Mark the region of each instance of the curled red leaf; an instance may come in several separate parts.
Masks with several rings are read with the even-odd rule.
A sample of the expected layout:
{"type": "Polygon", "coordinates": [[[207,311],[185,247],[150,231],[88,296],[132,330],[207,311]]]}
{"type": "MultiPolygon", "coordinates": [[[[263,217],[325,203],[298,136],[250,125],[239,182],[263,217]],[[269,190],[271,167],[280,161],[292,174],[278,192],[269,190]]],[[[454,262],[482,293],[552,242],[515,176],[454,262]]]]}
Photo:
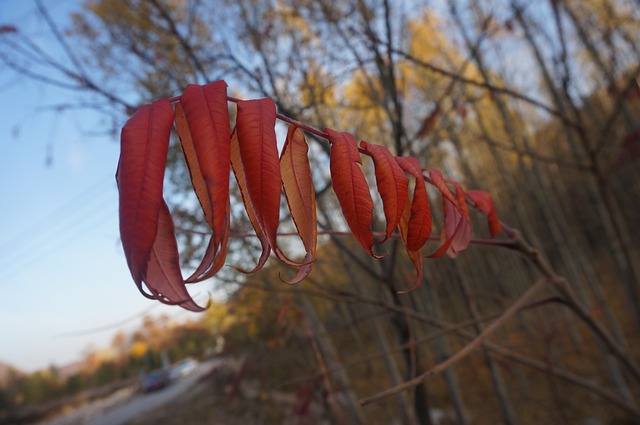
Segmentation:
{"type": "Polygon", "coordinates": [[[420,128],[416,134],[415,139],[421,139],[427,137],[431,132],[434,128],[437,122],[441,112],[440,104],[436,104],[435,108],[425,118],[420,128]]]}
{"type": "Polygon", "coordinates": [[[432,258],[437,258],[447,253],[450,255],[455,256],[459,250],[466,248],[465,242],[468,229],[467,220],[459,208],[457,199],[451,193],[442,175],[439,170],[431,169],[427,169],[431,181],[441,194],[442,198],[444,221],[441,233],[441,246],[432,254],[427,257],[432,258]]]}
{"type": "Polygon", "coordinates": [[[176,126],[190,174],[192,184],[204,213],[205,219],[212,230],[211,238],[201,264],[187,281],[192,282],[200,281],[211,277],[223,266],[227,243],[230,224],[229,210],[230,136],[226,92],[226,83],[222,80],[202,86],[189,85],[180,98],[180,103],[176,105],[176,126]]]}
{"type": "Polygon", "coordinates": [[[487,215],[488,221],[488,226],[490,231],[491,237],[494,237],[502,231],[502,227],[496,211],[496,209],[491,195],[487,192],[479,190],[469,190],[464,193],[467,195],[480,211],[487,215]]]}
{"type": "Polygon", "coordinates": [[[419,250],[426,242],[431,235],[432,225],[432,218],[428,196],[424,179],[418,160],[412,157],[397,157],[396,160],[402,169],[411,175],[415,178],[415,184],[411,206],[410,217],[408,221],[407,236],[405,242],[406,247],[409,252],[413,252],[419,250]]]}
{"type": "Polygon", "coordinates": [[[360,166],[362,164],[356,141],[353,135],[345,132],[338,132],[331,129],[325,129],[331,143],[330,168],[333,188],[348,226],[356,239],[371,256],[378,257],[372,251],[373,240],[372,223],[373,203],[366,180],[360,166]]]}
{"type": "Polygon", "coordinates": [[[423,262],[422,247],[414,250],[409,249],[409,244],[408,244],[411,212],[411,202],[407,196],[405,207],[399,225],[400,234],[403,241],[409,257],[416,271],[416,278],[413,286],[406,290],[398,291],[398,293],[406,293],[414,290],[419,286],[422,281],[423,273],[423,262]]]}
{"type": "Polygon", "coordinates": [[[120,233],[124,251],[133,279],[141,293],[147,297],[171,304],[178,304],[187,309],[195,311],[203,310],[192,299],[186,290],[184,281],[180,272],[177,247],[173,230],[173,222],[162,196],[163,182],[170,134],[174,117],[174,112],[169,100],[161,99],[149,105],[142,105],[126,123],[121,133],[121,151],[116,179],[118,184],[119,196],[120,233]],[[149,289],[150,293],[144,291],[143,283],[149,289]]]}
{"type": "Polygon", "coordinates": [[[236,128],[240,157],[246,181],[247,196],[253,207],[257,222],[268,239],[271,249],[276,249],[276,236],[279,219],[281,184],[280,169],[275,130],[276,116],[276,108],[272,99],[260,99],[259,100],[239,101],[237,113],[236,128]]]}
{"type": "Polygon", "coordinates": [[[458,222],[455,226],[455,229],[452,234],[446,233],[452,230],[445,225],[445,233],[443,236],[444,239],[452,238],[452,241],[447,253],[450,257],[455,258],[458,254],[469,246],[471,238],[471,226],[470,219],[465,199],[464,191],[459,183],[454,183],[457,202],[457,208],[455,208],[452,214],[458,222]]]}
{"type": "Polygon", "coordinates": [[[190,311],[204,311],[208,306],[202,307],[195,303],[186,289],[180,268],[179,256],[172,217],[164,200],[159,213],[158,230],[157,235],[152,248],[145,280],[147,286],[153,295],[153,299],[159,300],[166,304],[178,305],[190,311]]]}
{"type": "Polygon", "coordinates": [[[400,222],[408,195],[408,184],[409,182],[402,169],[389,150],[385,147],[361,141],[360,145],[365,151],[371,155],[374,163],[376,180],[379,193],[382,199],[386,222],[386,230],[384,239],[378,242],[378,244],[383,242],[390,237],[394,230],[400,222]]]}
{"type": "Polygon", "coordinates": [[[236,129],[232,133],[230,144],[230,154],[231,164],[243,201],[247,215],[261,244],[262,251],[257,264],[252,270],[247,270],[234,265],[235,269],[244,273],[252,273],[256,272],[262,268],[268,259],[271,250],[269,242],[257,218],[253,205],[249,199],[245,173],[240,156],[240,152],[236,129]]]}
{"type": "Polygon", "coordinates": [[[316,202],[308,155],[308,147],[302,130],[293,125],[289,127],[280,160],[280,167],[284,191],[292,218],[305,248],[306,254],[295,277],[286,283],[292,284],[299,283],[310,273],[316,256],[317,234],[316,202]]]}

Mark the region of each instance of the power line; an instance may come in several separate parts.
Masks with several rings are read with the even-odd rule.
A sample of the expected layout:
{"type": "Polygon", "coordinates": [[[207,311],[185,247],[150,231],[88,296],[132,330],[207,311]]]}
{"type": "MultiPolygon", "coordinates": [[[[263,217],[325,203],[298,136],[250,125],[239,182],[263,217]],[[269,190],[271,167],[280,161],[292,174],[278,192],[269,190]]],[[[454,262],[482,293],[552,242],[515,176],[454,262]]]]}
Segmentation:
{"type": "MultiPolygon", "coordinates": [[[[75,331],[65,332],[53,336],[52,339],[57,339],[73,337],[84,336],[102,332],[119,328],[145,316],[152,310],[163,304],[159,302],[154,302],[152,305],[124,319],[97,327],[75,331]]],[[[175,318],[189,312],[186,310],[182,309],[172,316],[175,318]]],[[[194,299],[198,297],[198,294],[195,294],[194,299]]]]}
{"type": "Polygon", "coordinates": [[[102,332],[119,328],[133,321],[145,316],[147,314],[152,310],[158,307],[162,303],[157,302],[133,315],[115,322],[97,327],[76,331],[64,332],[53,336],[52,339],[57,339],[73,337],[84,336],[102,332]]]}
{"type": "MultiPolygon", "coordinates": [[[[77,211],[76,205],[81,203],[87,205],[84,201],[93,195],[101,189],[112,183],[113,179],[103,179],[69,199],[54,211],[43,217],[38,221],[12,238],[12,239],[0,246],[0,253],[10,249],[23,239],[39,231],[40,228],[46,226],[46,230],[50,229],[51,222],[57,220],[59,216],[69,217],[68,211],[77,211]]],[[[93,197],[89,202],[95,201],[97,198],[93,197]]],[[[0,264],[3,262],[0,257],[0,264]]]]}
{"type": "Polygon", "coordinates": [[[67,202],[52,214],[43,218],[37,224],[22,232],[2,249],[6,252],[10,250],[9,254],[0,259],[0,274],[5,277],[32,262],[34,258],[41,258],[53,249],[57,249],[78,238],[81,234],[86,233],[99,224],[116,215],[116,210],[108,207],[114,205],[110,194],[104,194],[85,202],[81,202],[87,197],[87,193],[103,185],[99,184],[80,194],[67,202]],[[44,230],[40,230],[44,225],[48,226],[44,230]],[[55,219],[62,215],[62,219],[55,219]],[[79,201],[83,204],[78,206],[79,201]]]}
{"type": "Polygon", "coordinates": [[[113,212],[105,209],[103,213],[98,215],[93,214],[91,219],[86,219],[80,222],[79,226],[74,227],[74,231],[65,233],[61,238],[52,238],[43,244],[38,244],[34,250],[33,245],[37,243],[37,239],[27,246],[20,250],[16,251],[19,256],[10,263],[0,268],[0,274],[6,276],[24,267],[33,262],[34,258],[41,258],[48,253],[53,251],[63,246],[69,246],[69,243],[77,239],[80,235],[84,234],[97,224],[113,216],[113,212]]]}

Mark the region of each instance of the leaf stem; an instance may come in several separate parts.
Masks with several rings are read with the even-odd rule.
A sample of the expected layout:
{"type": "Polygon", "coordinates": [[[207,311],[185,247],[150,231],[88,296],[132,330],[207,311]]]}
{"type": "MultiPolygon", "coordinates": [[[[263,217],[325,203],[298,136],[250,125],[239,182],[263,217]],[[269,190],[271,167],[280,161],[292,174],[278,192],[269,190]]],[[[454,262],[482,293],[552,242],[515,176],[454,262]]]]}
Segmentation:
{"type": "MultiPolygon", "coordinates": [[[[483,245],[495,247],[500,247],[513,250],[517,250],[517,248],[515,240],[504,240],[482,239],[471,239],[469,243],[477,245],[483,245]]],[[[354,236],[351,232],[345,231],[319,230],[317,235],[344,236],[354,236]]],[[[206,231],[197,230],[180,227],[175,227],[176,232],[203,235],[209,235],[206,231]]],[[[258,237],[255,233],[244,232],[242,233],[231,233],[229,237],[238,239],[243,238],[258,237]]],[[[276,236],[281,237],[299,236],[299,234],[295,232],[278,232],[276,236]]],[[[440,235],[431,235],[427,240],[434,241],[440,241],[440,235]]],[[[385,232],[373,232],[374,237],[385,237],[385,232]]],[[[388,238],[393,239],[401,239],[401,235],[398,233],[394,233],[388,238]]]]}

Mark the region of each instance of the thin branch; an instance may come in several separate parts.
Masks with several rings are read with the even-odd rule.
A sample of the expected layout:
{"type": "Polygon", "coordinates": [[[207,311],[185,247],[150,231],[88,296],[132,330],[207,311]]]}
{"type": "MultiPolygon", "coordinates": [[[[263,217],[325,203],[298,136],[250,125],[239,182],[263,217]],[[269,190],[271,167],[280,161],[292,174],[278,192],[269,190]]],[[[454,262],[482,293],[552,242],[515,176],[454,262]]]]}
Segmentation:
{"type": "Polygon", "coordinates": [[[640,64],[633,72],[623,90],[617,93],[616,102],[612,111],[606,121],[600,132],[597,144],[591,151],[591,154],[595,156],[599,152],[605,147],[610,140],[608,136],[610,133],[620,113],[623,111],[627,96],[634,90],[637,90],[638,81],[637,80],[640,76],[640,64]]]}
{"type": "Polygon", "coordinates": [[[169,26],[171,32],[193,62],[193,65],[200,74],[204,81],[207,81],[208,76],[201,62],[197,56],[191,45],[181,34],[178,29],[175,21],[166,9],[156,0],[151,0],[152,5],[156,8],[162,17],[169,26]]]}
{"type": "Polygon", "coordinates": [[[640,382],[640,368],[635,363],[628,352],[620,345],[607,329],[605,329],[589,311],[589,310],[582,305],[566,280],[557,275],[548,261],[540,251],[532,246],[524,239],[519,231],[504,224],[503,229],[513,240],[516,246],[516,250],[526,256],[553,284],[558,291],[565,299],[566,303],[592,332],[595,335],[599,338],[606,347],[628,370],[632,374],[634,378],[640,382]]]}
{"type": "Polygon", "coordinates": [[[571,168],[582,171],[591,172],[591,167],[582,164],[566,161],[559,159],[545,156],[534,151],[521,149],[514,146],[509,146],[503,143],[498,142],[487,135],[480,135],[480,138],[490,145],[502,150],[515,153],[521,156],[525,156],[539,161],[557,165],[568,168],[571,168]]]}
{"type": "Polygon", "coordinates": [[[493,93],[498,93],[506,95],[525,102],[544,110],[550,114],[561,119],[562,122],[574,128],[579,128],[580,125],[567,117],[560,111],[533,98],[526,95],[505,87],[499,87],[489,83],[467,78],[455,72],[446,70],[430,63],[421,60],[406,52],[394,48],[393,52],[403,57],[413,63],[429,70],[433,72],[449,78],[460,83],[470,85],[488,90],[493,93]]]}
{"type": "MultiPolygon", "coordinates": [[[[472,239],[470,239],[470,244],[504,248],[516,251],[517,247],[513,240],[472,239]]],[[[201,230],[189,229],[184,227],[176,226],[175,230],[180,233],[208,236],[209,232],[201,230]]],[[[319,235],[338,236],[353,236],[353,232],[344,231],[320,230],[316,233],[319,235]]],[[[254,238],[258,236],[254,233],[244,232],[241,233],[235,232],[230,233],[230,238],[240,239],[245,238],[254,238]]],[[[279,232],[275,235],[278,237],[293,237],[300,235],[296,232],[279,232]]],[[[441,237],[438,235],[431,235],[427,240],[434,241],[440,241],[441,237]]],[[[385,232],[372,232],[373,236],[382,238],[386,236],[385,232]]],[[[393,233],[388,239],[401,239],[401,235],[398,233],[393,233]]]]}
{"type": "Polygon", "coordinates": [[[518,312],[533,295],[547,286],[549,282],[545,277],[535,284],[514,303],[496,320],[479,335],[450,358],[430,369],[424,373],[404,383],[388,389],[370,397],[360,400],[362,405],[369,404],[386,398],[396,394],[402,391],[410,389],[422,383],[428,378],[445,370],[467,356],[474,350],[480,346],[488,336],[498,329],[508,319],[518,312]]]}
{"type": "MultiPolygon", "coordinates": [[[[293,292],[314,296],[337,302],[350,303],[365,303],[370,305],[382,307],[391,311],[400,313],[419,321],[442,329],[436,336],[441,336],[452,332],[459,336],[468,340],[473,340],[478,336],[464,330],[463,328],[473,323],[465,322],[454,325],[413,310],[377,299],[342,290],[331,292],[308,288],[284,286],[282,287],[271,287],[267,290],[281,292],[293,292]]],[[[603,387],[601,383],[593,381],[566,370],[532,358],[486,340],[483,345],[493,352],[518,363],[545,373],[587,390],[618,406],[635,417],[640,419],[640,410],[617,394],[603,387]]],[[[530,308],[546,303],[545,299],[530,304],[525,307],[530,308]]],[[[245,283],[243,285],[256,287],[256,285],[245,283]]],[[[559,301],[553,298],[548,301],[559,301]]]]}

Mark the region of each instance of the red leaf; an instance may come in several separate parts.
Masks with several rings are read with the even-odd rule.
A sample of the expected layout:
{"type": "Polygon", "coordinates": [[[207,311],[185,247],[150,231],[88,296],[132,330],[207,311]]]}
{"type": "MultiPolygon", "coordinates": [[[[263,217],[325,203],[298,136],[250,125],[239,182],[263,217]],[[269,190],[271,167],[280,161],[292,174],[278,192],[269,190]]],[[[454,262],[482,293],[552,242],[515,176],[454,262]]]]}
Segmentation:
{"type": "Polygon", "coordinates": [[[458,254],[469,246],[471,238],[471,227],[469,214],[466,204],[464,191],[459,183],[454,183],[458,208],[454,210],[454,217],[459,220],[459,224],[456,224],[456,229],[452,235],[446,234],[442,237],[447,238],[452,237],[453,239],[450,247],[447,252],[450,257],[455,258],[458,254]]]}
{"type": "Polygon", "coordinates": [[[252,204],[248,196],[248,192],[245,174],[240,157],[240,153],[236,130],[234,129],[231,139],[230,146],[230,154],[231,164],[245,207],[249,219],[261,244],[262,252],[257,264],[252,270],[247,270],[234,266],[235,269],[244,273],[252,273],[256,272],[262,268],[268,259],[270,252],[270,247],[269,242],[262,229],[259,223],[252,204]]]}
{"type": "Polygon", "coordinates": [[[417,250],[410,250],[408,242],[410,232],[409,227],[410,227],[411,207],[411,203],[408,197],[407,197],[405,206],[401,220],[398,227],[399,227],[400,233],[409,257],[413,264],[416,271],[416,280],[414,285],[410,289],[397,292],[400,293],[406,293],[414,290],[421,284],[423,273],[423,269],[422,248],[418,248],[417,250]]]}
{"type": "Polygon", "coordinates": [[[210,242],[201,264],[187,281],[192,282],[204,280],[214,275],[223,264],[225,258],[219,259],[220,254],[226,255],[226,241],[228,237],[230,221],[229,214],[230,136],[225,81],[219,81],[203,86],[189,85],[181,97],[180,102],[176,107],[176,125],[190,173],[193,186],[205,215],[205,219],[212,230],[210,242]]]}
{"type": "Polygon", "coordinates": [[[502,231],[502,227],[496,211],[492,197],[488,192],[477,190],[470,190],[465,192],[466,194],[476,206],[481,211],[488,216],[488,224],[491,236],[494,237],[502,231]]]}
{"type": "Polygon", "coordinates": [[[451,193],[440,171],[433,169],[427,169],[432,183],[439,191],[442,196],[444,221],[441,236],[441,245],[436,252],[427,257],[436,258],[448,253],[454,257],[464,244],[468,228],[466,221],[457,204],[458,203],[451,193]]]}
{"type": "Polygon", "coordinates": [[[293,221],[305,247],[307,253],[296,276],[287,283],[294,284],[306,278],[312,269],[316,254],[317,234],[316,200],[307,153],[308,147],[302,130],[292,125],[289,128],[280,160],[280,167],[283,186],[293,221]]]}
{"type": "Polygon", "coordinates": [[[170,133],[173,124],[174,112],[170,102],[164,98],[149,105],[141,106],[123,127],[121,138],[121,152],[116,179],[118,184],[119,194],[120,233],[124,251],[134,281],[143,295],[170,304],[178,304],[187,309],[195,311],[203,310],[191,298],[186,290],[179,266],[177,246],[170,214],[162,196],[163,181],[170,133]],[[151,294],[146,293],[143,287],[144,281],[151,294]]]}
{"type": "Polygon", "coordinates": [[[206,220],[214,231],[214,236],[218,242],[222,240],[219,230],[223,228],[226,220],[225,211],[228,198],[228,190],[230,169],[229,154],[230,133],[226,94],[226,84],[223,80],[202,86],[188,85],[181,97],[179,106],[184,112],[188,129],[183,124],[177,126],[195,190],[204,212],[206,220]]]}
{"type": "Polygon", "coordinates": [[[116,176],[119,192],[119,209],[121,238],[125,255],[134,280],[139,287],[145,276],[151,248],[156,237],[159,210],[163,202],[162,193],[163,182],[170,132],[172,127],[174,112],[169,100],[161,99],[150,105],[143,105],[130,118],[122,129],[120,159],[116,176]]]}
{"type": "Polygon", "coordinates": [[[178,249],[175,237],[173,221],[167,205],[163,202],[159,213],[158,232],[152,248],[145,280],[147,286],[153,295],[153,299],[159,300],[164,303],[178,305],[190,311],[204,311],[207,307],[201,307],[195,303],[187,291],[181,274],[178,249]]]}
{"type": "Polygon", "coordinates": [[[377,243],[380,244],[390,237],[394,230],[400,222],[408,194],[408,179],[404,174],[401,167],[387,148],[362,141],[360,145],[363,149],[371,155],[375,166],[375,172],[378,189],[383,203],[386,222],[386,231],[385,238],[377,243]]]}
{"type": "Polygon", "coordinates": [[[360,167],[361,161],[356,140],[352,134],[337,132],[331,129],[325,129],[331,143],[330,164],[330,169],[333,187],[348,225],[355,238],[370,255],[377,257],[372,251],[373,240],[372,223],[373,203],[366,180],[360,167]]]}
{"type": "Polygon", "coordinates": [[[452,195],[450,191],[446,185],[446,183],[440,171],[435,169],[427,169],[430,178],[432,183],[438,190],[441,194],[455,205],[457,201],[452,195]]]}
{"type": "Polygon", "coordinates": [[[279,216],[281,185],[280,167],[275,133],[276,111],[274,102],[270,99],[238,101],[237,123],[236,127],[240,157],[246,180],[246,194],[253,207],[257,222],[264,233],[272,249],[276,249],[276,238],[279,216]]]}
{"type": "Polygon", "coordinates": [[[456,209],[454,204],[453,204],[447,199],[443,197],[444,225],[441,234],[441,245],[434,253],[427,256],[429,258],[438,258],[449,252],[449,249],[453,241],[453,237],[460,228],[462,222],[459,214],[456,214],[456,209]]]}
{"type": "Polygon", "coordinates": [[[409,252],[417,251],[423,246],[431,235],[432,225],[432,219],[429,201],[423,174],[417,159],[413,157],[397,157],[396,160],[402,169],[415,177],[415,183],[413,197],[411,204],[411,212],[408,227],[407,236],[405,240],[405,244],[409,252]]]}
{"type": "Polygon", "coordinates": [[[415,137],[417,139],[421,139],[427,137],[436,125],[438,119],[441,112],[440,105],[436,103],[436,105],[432,112],[427,116],[423,122],[421,127],[418,131],[415,137]]]}

